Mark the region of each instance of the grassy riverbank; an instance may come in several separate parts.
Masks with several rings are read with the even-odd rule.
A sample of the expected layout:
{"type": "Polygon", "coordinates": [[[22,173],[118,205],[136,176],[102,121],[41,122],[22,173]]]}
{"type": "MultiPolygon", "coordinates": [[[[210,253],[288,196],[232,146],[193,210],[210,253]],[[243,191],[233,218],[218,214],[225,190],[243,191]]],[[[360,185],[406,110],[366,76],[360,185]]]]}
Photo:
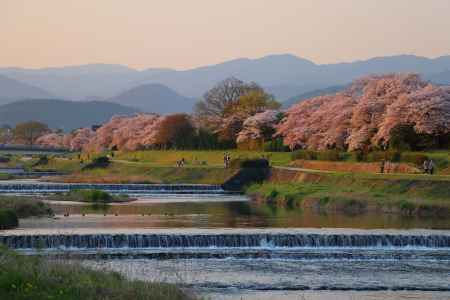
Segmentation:
{"type": "Polygon", "coordinates": [[[44,258],[23,256],[0,247],[0,299],[23,300],[27,299],[40,300],[48,299],[75,300],[82,299],[86,300],[115,299],[170,300],[192,299],[174,285],[136,281],[131,281],[116,273],[104,271],[94,271],[74,263],[68,263],[61,261],[49,260],[44,258]]]}
{"type": "Polygon", "coordinates": [[[353,213],[361,213],[369,210],[410,215],[428,215],[449,217],[450,213],[450,181],[445,177],[439,177],[408,175],[382,175],[334,173],[329,174],[288,170],[272,170],[271,178],[267,182],[260,184],[253,184],[246,189],[246,193],[258,201],[262,201],[282,206],[322,209],[328,211],[341,211],[353,213]]]}

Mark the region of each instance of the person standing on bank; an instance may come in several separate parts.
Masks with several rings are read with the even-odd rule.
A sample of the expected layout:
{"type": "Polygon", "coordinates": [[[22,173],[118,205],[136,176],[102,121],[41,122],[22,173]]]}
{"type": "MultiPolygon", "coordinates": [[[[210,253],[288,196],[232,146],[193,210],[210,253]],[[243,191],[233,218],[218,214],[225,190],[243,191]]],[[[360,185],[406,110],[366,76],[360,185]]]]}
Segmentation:
{"type": "Polygon", "coordinates": [[[433,175],[435,167],[433,160],[430,159],[428,163],[428,170],[430,175],[433,175]]]}
{"type": "Polygon", "coordinates": [[[424,160],[423,165],[423,169],[425,174],[428,174],[429,170],[429,162],[428,158],[424,160]]]}

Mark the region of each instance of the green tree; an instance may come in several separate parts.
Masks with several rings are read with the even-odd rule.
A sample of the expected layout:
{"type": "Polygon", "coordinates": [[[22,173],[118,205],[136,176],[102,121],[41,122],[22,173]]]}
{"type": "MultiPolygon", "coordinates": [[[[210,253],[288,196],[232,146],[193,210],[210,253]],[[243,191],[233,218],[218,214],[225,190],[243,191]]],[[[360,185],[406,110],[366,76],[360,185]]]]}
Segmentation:
{"type": "Polygon", "coordinates": [[[281,107],[280,103],[276,101],[272,95],[268,94],[262,89],[256,89],[252,90],[238,98],[235,102],[229,104],[225,109],[225,115],[237,114],[241,114],[247,116],[251,116],[269,109],[275,110],[281,107]]]}
{"type": "Polygon", "coordinates": [[[36,139],[50,131],[47,125],[43,123],[35,121],[28,121],[30,122],[21,123],[17,124],[13,131],[13,136],[15,141],[21,143],[31,146],[33,146],[36,139]]]}

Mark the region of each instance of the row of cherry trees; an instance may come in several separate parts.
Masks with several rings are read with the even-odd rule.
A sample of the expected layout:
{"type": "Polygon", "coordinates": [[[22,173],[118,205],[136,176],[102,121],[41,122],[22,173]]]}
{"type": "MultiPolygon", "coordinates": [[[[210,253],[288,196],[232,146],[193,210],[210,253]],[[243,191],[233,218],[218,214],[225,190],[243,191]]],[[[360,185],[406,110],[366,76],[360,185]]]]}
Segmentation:
{"type": "Polygon", "coordinates": [[[388,148],[394,129],[400,126],[411,126],[417,134],[439,137],[450,135],[450,87],[435,86],[420,79],[416,74],[372,76],[355,81],[348,89],[335,95],[322,96],[296,104],[286,112],[286,116],[278,126],[276,134],[284,137],[284,142],[292,148],[323,149],[335,148],[352,150],[361,150],[373,148],[388,148]]]}
{"type": "Polygon", "coordinates": [[[68,134],[49,133],[39,138],[37,144],[69,148],[73,150],[102,151],[107,149],[132,150],[151,148],[200,149],[209,149],[231,147],[255,141],[268,141],[280,137],[291,149],[300,148],[320,150],[334,148],[353,151],[375,148],[386,148],[395,139],[402,139],[402,135],[414,135],[430,137],[450,137],[450,87],[434,86],[422,80],[416,74],[391,74],[393,75],[371,76],[357,80],[345,90],[334,95],[322,96],[298,103],[283,113],[280,109],[280,104],[255,83],[246,83],[234,78],[228,79],[218,84],[205,94],[202,101],[198,103],[194,115],[180,114],[165,116],[153,114],[141,114],[133,116],[116,116],[98,128],[82,128],[68,134]]]}

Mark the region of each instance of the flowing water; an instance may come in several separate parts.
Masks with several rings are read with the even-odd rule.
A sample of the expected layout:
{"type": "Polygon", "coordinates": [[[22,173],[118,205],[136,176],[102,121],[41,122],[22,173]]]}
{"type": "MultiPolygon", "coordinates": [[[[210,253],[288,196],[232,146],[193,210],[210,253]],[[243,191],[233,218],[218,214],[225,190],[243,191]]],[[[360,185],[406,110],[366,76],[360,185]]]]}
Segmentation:
{"type": "MultiPolygon", "coordinates": [[[[0,242],[29,255],[49,255],[54,258],[81,262],[89,267],[104,270],[114,270],[132,278],[176,283],[210,299],[384,299],[450,299],[450,219],[407,217],[369,213],[359,215],[325,214],[311,210],[305,211],[294,208],[283,208],[253,203],[242,195],[228,194],[215,187],[192,186],[148,188],[134,185],[124,187],[128,192],[133,191],[138,200],[131,203],[99,207],[76,203],[50,203],[57,214],[56,218],[21,220],[21,227],[16,230],[0,232],[0,242]]],[[[122,187],[106,186],[101,188],[121,193],[122,187]]],[[[43,193],[34,186],[23,193],[43,193]]]]}

